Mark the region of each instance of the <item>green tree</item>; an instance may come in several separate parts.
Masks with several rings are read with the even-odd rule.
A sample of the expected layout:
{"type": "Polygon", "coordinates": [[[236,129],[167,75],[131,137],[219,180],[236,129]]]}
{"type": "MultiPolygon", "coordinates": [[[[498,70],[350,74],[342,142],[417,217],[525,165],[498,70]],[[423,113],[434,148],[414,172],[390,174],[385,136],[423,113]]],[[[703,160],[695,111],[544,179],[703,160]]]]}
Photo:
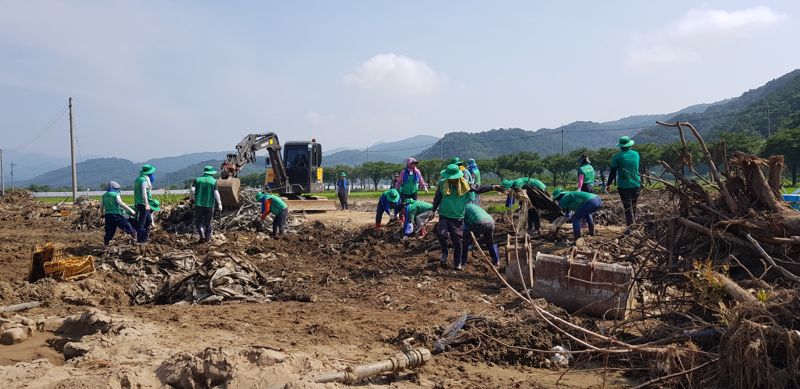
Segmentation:
{"type": "MultiPolygon", "coordinates": [[[[260,171],[262,172],[253,173],[240,177],[241,186],[245,187],[258,188],[262,188],[265,184],[265,179],[266,171],[260,171]]],[[[189,185],[191,185],[195,181],[192,179],[189,185]]]]}
{"type": "Polygon", "coordinates": [[[553,180],[553,187],[558,186],[558,181],[559,175],[562,179],[562,184],[566,186],[566,180],[569,174],[575,167],[575,163],[569,155],[554,154],[544,158],[542,161],[544,166],[552,176],[553,180]]]}
{"type": "Polygon", "coordinates": [[[511,155],[511,170],[515,171],[526,177],[533,177],[543,172],[544,168],[542,161],[538,153],[523,151],[511,155]]]}
{"type": "Polygon", "coordinates": [[[601,148],[591,152],[589,156],[596,173],[600,178],[602,182],[606,183],[606,176],[605,172],[610,170],[610,165],[612,156],[619,150],[616,148],[607,147],[605,148],[601,148]]]}
{"type": "Polygon", "coordinates": [[[754,155],[760,155],[764,149],[766,141],[760,134],[749,132],[723,132],[719,134],[720,141],[724,142],[728,152],[730,153],[738,151],[754,155]]]}
{"type": "Polygon", "coordinates": [[[418,161],[417,167],[420,171],[424,179],[429,186],[435,186],[437,183],[440,176],[440,172],[443,168],[445,164],[445,161],[436,159],[429,159],[427,160],[422,160],[418,161]]]}
{"type": "Polygon", "coordinates": [[[394,164],[382,161],[370,161],[360,165],[364,170],[364,174],[373,182],[375,190],[378,190],[378,185],[382,179],[391,179],[394,173],[401,171],[401,164],[394,164]]]}
{"type": "Polygon", "coordinates": [[[800,164],[800,128],[780,130],[767,138],[763,154],[764,156],[777,155],[782,154],[791,174],[792,186],[797,186],[797,171],[800,164]]]}
{"type": "MultiPolygon", "coordinates": [[[[639,153],[640,159],[639,169],[640,173],[649,175],[650,170],[654,167],[658,165],[658,161],[661,160],[663,152],[663,148],[657,144],[651,143],[643,143],[635,146],[635,150],[639,153]]],[[[644,177],[645,183],[650,184],[650,178],[644,177]]]]}

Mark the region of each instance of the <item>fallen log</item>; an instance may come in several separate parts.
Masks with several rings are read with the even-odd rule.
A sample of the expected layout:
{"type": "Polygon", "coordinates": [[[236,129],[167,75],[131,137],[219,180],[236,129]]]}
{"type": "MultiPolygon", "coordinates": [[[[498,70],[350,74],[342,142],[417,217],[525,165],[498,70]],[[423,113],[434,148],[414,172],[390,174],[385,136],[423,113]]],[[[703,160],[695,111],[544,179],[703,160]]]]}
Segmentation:
{"type": "Polygon", "coordinates": [[[759,300],[754,296],[741,287],[729,278],[722,274],[717,272],[712,272],[713,276],[720,284],[730,297],[740,303],[747,302],[756,302],[759,300]]]}
{"type": "Polygon", "coordinates": [[[0,306],[0,312],[16,312],[34,308],[40,306],[42,302],[36,301],[32,301],[30,302],[17,304],[4,306],[0,306]]]}

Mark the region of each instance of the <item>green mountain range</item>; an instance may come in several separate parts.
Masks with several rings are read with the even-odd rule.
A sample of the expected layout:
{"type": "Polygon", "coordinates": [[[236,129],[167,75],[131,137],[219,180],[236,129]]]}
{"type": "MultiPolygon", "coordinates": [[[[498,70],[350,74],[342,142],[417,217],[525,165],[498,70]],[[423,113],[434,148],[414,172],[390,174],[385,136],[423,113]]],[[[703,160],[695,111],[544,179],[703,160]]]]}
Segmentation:
{"type": "MultiPolygon", "coordinates": [[[[459,131],[447,133],[442,139],[426,135],[420,135],[394,142],[380,143],[363,150],[344,150],[325,155],[322,162],[326,167],[339,164],[356,165],[368,161],[400,162],[409,156],[415,156],[419,159],[444,159],[452,156],[481,159],[522,151],[534,151],[543,156],[572,150],[582,147],[594,148],[613,147],[621,135],[632,135],[639,143],[675,141],[678,135],[675,129],[656,125],[655,121],[690,121],[709,141],[724,131],[748,132],[765,136],[780,129],[800,127],[800,68],[734,98],[708,104],[694,105],[673,113],[656,115],[636,115],[609,122],[578,121],[559,128],[530,131],[518,128],[496,129],[473,133],[459,131]]],[[[197,176],[205,165],[219,167],[226,152],[202,152],[145,161],[158,166],[157,186],[174,184],[181,188],[184,182],[197,176]]],[[[96,158],[76,164],[80,186],[97,189],[109,180],[116,180],[126,187],[136,177],[140,164],[125,159],[113,158],[96,158]]],[[[71,176],[69,167],[63,167],[39,175],[28,180],[16,182],[17,186],[27,186],[31,184],[47,185],[52,188],[69,187],[71,176]]],[[[259,161],[246,167],[241,175],[263,171],[265,165],[262,156],[259,161]]]]}

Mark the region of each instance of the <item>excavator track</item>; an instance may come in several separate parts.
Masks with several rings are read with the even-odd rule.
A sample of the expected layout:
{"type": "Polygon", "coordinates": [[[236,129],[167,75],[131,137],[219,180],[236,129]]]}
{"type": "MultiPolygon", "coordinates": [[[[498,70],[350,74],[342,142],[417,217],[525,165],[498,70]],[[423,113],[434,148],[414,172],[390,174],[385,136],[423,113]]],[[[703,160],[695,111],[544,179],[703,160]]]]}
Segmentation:
{"type": "MultiPolygon", "coordinates": [[[[336,210],[336,202],[320,196],[311,196],[307,195],[303,196],[296,195],[288,196],[281,195],[282,199],[286,202],[289,207],[290,212],[296,212],[300,211],[307,212],[319,212],[332,211],[336,210]]],[[[220,198],[222,202],[223,209],[228,210],[238,209],[241,205],[240,194],[241,183],[239,178],[217,179],[217,188],[220,194],[220,198]]]]}

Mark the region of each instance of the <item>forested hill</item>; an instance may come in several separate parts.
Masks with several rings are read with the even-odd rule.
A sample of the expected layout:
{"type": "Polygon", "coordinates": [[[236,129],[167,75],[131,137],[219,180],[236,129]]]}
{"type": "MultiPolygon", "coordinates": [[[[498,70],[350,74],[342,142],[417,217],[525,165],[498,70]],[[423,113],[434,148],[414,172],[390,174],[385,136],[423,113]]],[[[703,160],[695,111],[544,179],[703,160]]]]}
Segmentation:
{"type": "MultiPolygon", "coordinates": [[[[670,117],[667,122],[682,121],[691,122],[705,138],[714,139],[722,132],[746,132],[756,134],[764,137],[781,129],[794,128],[800,127],[800,68],[769,82],[758,88],[749,90],[740,96],[711,104],[704,111],[692,113],[679,113],[670,117]]],[[[643,131],[641,135],[637,137],[637,141],[646,142],[653,142],[659,139],[673,140],[677,139],[677,132],[656,126],[643,131]],[[658,139],[648,136],[648,134],[658,134],[658,139]]]]}
{"type": "Polygon", "coordinates": [[[480,159],[491,158],[520,151],[533,151],[545,156],[562,152],[562,135],[563,137],[563,150],[567,152],[581,147],[596,148],[613,146],[621,135],[635,135],[634,129],[641,128],[651,125],[657,120],[664,120],[672,116],[672,113],[663,115],[646,115],[632,116],[615,121],[602,123],[585,121],[575,122],[556,129],[541,129],[537,131],[529,131],[518,128],[502,129],[494,129],[477,133],[453,132],[447,134],[433,146],[417,156],[422,159],[441,159],[457,156],[480,159]]]}

